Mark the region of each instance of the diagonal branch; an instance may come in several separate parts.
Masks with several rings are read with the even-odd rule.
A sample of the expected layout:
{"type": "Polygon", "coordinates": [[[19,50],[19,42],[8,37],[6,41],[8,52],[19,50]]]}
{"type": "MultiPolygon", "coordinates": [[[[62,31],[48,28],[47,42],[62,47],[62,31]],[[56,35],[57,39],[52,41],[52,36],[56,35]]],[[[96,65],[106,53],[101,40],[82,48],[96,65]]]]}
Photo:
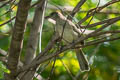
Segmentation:
{"type": "Polygon", "coordinates": [[[0,23],[0,27],[10,22],[16,18],[16,16],[13,17],[7,21],[1,24],[0,23]]]}
{"type": "Polygon", "coordinates": [[[4,50],[0,48],[0,53],[2,56],[6,56],[7,54],[8,53],[4,50]]]}
{"type": "Polygon", "coordinates": [[[73,46],[76,44],[73,43],[69,45],[65,46],[60,50],[57,50],[55,53],[44,56],[43,56],[30,64],[31,65],[26,66],[22,69],[21,69],[20,73],[21,72],[31,69],[40,64],[46,61],[47,60],[48,60],[56,56],[65,51],[69,49],[79,48],[88,46],[98,44],[103,42],[116,40],[120,39],[120,37],[116,37],[118,38],[112,38],[108,40],[102,40],[98,42],[92,43],[88,43],[85,45],[77,47],[73,46]]]}
{"type": "Polygon", "coordinates": [[[81,28],[91,28],[96,26],[99,25],[103,24],[108,23],[112,20],[114,20],[119,17],[114,17],[116,18],[113,18],[105,20],[91,24],[87,26],[81,26],[81,28]]]}
{"type": "Polygon", "coordinates": [[[100,28],[91,33],[92,34],[97,33],[110,25],[120,20],[120,17],[116,17],[118,18],[115,18],[111,20],[100,28]]]}
{"type": "Polygon", "coordinates": [[[78,25],[80,25],[84,22],[89,18],[94,15],[94,13],[100,12],[100,11],[108,6],[113,4],[119,2],[119,0],[113,0],[109,2],[102,6],[89,10],[86,16],[78,22],[78,25]]]}
{"type": "Polygon", "coordinates": [[[102,39],[98,41],[91,41],[87,43],[86,42],[86,46],[85,44],[84,47],[92,45],[95,45],[101,43],[110,41],[119,40],[120,38],[120,37],[115,37],[117,38],[106,39],[102,39]]]}
{"type": "Polygon", "coordinates": [[[13,1],[11,0],[10,0],[6,2],[0,6],[0,8],[1,8],[5,6],[11,2],[13,1]]]}
{"type": "Polygon", "coordinates": [[[87,1],[85,0],[80,0],[79,2],[75,7],[70,14],[71,15],[67,18],[70,20],[72,19],[72,16],[73,18],[75,14],[79,11],[81,6],[87,1]]]}
{"type": "MultiPolygon", "coordinates": [[[[56,39],[50,41],[50,42],[44,51],[39,54],[31,63],[32,64],[30,64],[26,66],[23,67],[25,68],[23,68],[20,70],[19,70],[18,74],[25,71],[34,70],[34,68],[37,68],[35,67],[40,66],[38,65],[46,61],[47,60],[48,60],[56,56],[57,55],[58,55],[62,52],[72,48],[75,47],[76,44],[82,41],[91,37],[95,36],[95,34],[91,33],[89,34],[88,35],[84,37],[84,36],[80,38],[75,42],[70,44],[71,45],[63,46],[62,49],[58,50],[52,54],[44,55],[44,54],[48,53],[48,51],[52,49],[53,45],[56,43],[56,39]],[[42,57],[41,58],[41,56],[42,56],[42,57]]],[[[111,22],[104,25],[104,27],[105,27],[111,24],[112,23],[113,23],[115,22],[119,20],[113,20],[115,21],[111,21],[111,22]]],[[[80,47],[85,47],[83,46],[82,46],[80,47]]],[[[88,15],[89,15],[89,14],[88,13],[88,15]]],[[[103,27],[103,29],[104,29],[104,28],[103,27]]],[[[101,28],[101,30],[102,30],[102,29],[101,28]]]]}
{"type": "Polygon", "coordinates": [[[76,80],[76,78],[74,77],[69,69],[62,59],[60,59],[61,62],[70,76],[72,79],[72,80],[76,80]]]}

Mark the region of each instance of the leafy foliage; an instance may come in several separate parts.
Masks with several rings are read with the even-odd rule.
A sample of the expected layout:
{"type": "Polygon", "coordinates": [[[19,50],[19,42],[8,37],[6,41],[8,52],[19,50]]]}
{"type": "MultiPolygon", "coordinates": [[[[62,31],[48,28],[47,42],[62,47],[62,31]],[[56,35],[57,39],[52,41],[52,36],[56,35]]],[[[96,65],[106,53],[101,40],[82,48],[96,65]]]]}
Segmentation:
{"type": "MultiPolygon", "coordinates": [[[[90,60],[90,65],[91,69],[90,72],[82,73],[80,75],[79,80],[82,80],[88,73],[88,80],[118,80],[120,76],[119,77],[120,63],[120,49],[119,51],[120,45],[120,41],[118,40],[119,41],[107,42],[102,43],[99,45],[90,46],[85,48],[84,47],[84,51],[90,60]],[[95,51],[97,46],[99,46],[97,49],[96,53],[95,51]],[[81,77],[82,76],[84,77],[81,77]]],[[[72,80],[72,79],[69,73],[65,67],[66,66],[69,70],[73,76],[75,76],[80,72],[79,70],[79,66],[77,60],[75,56],[75,52],[72,50],[73,51],[68,51],[63,54],[59,55],[55,63],[55,65],[51,79],[54,80],[72,80]]],[[[1,48],[7,51],[9,50],[9,47],[11,36],[9,32],[12,28],[14,24],[14,21],[13,21],[9,23],[0,27],[0,48],[1,48]]],[[[43,25],[42,43],[42,50],[45,48],[53,33],[54,32],[53,27],[55,25],[53,25],[45,20],[44,27],[43,25]]],[[[14,16],[15,16],[17,8],[17,5],[14,9],[13,7],[13,12],[7,13],[4,15],[5,12],[9,10],[10,5],[9,5],[2,8],[0,10],[0,24],[1,24],[9,19],[14,16]]],[[[47,78],[50,77],[51,67],[52,69],[53,63],[54,62],[52,59],[51,62],[46,66],[48,67],[42,67],[47,63],[43,63],[38,71],[39,74],[42,75],[43,78],[47,78]],[[43,71],[41,70],[46,69],[43,71]]],[[[58,5],[62,6],[67,5],[74,6],[80,1],[78,0],[49,0],[48,3],[54,5],[58,5]]],[[[120,15],[120,14],[95,14],[93,19],[90,24],[93,23],[103,20],[107,18],[112,18],[116,16],[120,15]]],[[[88,10],[96,7],[97,3],[98,2],[93,2],[96,0],[87,0],[87,1],[82,7],[80,11],[88,11],[88,10]]],[[[28,38],[30,31],[31,23],[27,25],[27,28],[25,33],[24,42],[24,47],[22,53],[22,61],[24,61],[24,55],[28,38]]],[[[0,78],[3,78],[3,72],[8,72],[9,74],[9,70],[6,69],[2,62],[0,62],[0,78]]],[[[86,16],[86,12],[78,12],[75,16],[76,22],[80,20],[85,16],[86,16]]],[[[110,27],[106,29],[110,30],[113,30],[120,29],[119,24],[120,26],[120,21],[117,22],[110,27]]],[[[119,4],[115,4],[113,5],[108,7],[105,9],[112,10],[118,10],[120,9],[119,4]]],[[[31,18],[32,15],[33,17],[34,9],[33,7],[31,10],[30,8],[28,19],[31,18]]],[[[47,15],[54,10],[47,10],[46,12],[46,16],[47,15]]],[[[92,28],[92,30],[97,29],[103,25],[99,25],[98,27],[92,28]]],[[[88,19],[83,25],[86,25],[89,21],[88,19]]],[[[102,2],[103,0],[102,0],[100,5],[105,4],[103,3],[102,2]]],[[[108,0],[104,0],[104,1],[104,2],[108,2],[108,0]]],[[[35,2],[37,1],[33,1],[33,3],[35,2]]],[[[120,35],[116,35],[119,36],[120,36],[120,35]]],[[[14,6],[13,4],[12,6],[14,6]]],[[[91,38],[90,40],[92,40],[91,38]]],[[[36,78],[35,80],[37,80],[36,78]]]]}

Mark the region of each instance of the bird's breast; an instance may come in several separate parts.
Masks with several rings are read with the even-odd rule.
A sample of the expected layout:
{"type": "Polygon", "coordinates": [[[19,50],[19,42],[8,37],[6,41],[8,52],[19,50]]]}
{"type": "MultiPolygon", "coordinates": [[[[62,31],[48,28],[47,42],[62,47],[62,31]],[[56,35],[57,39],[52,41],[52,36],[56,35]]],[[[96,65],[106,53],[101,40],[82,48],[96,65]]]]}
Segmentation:
{"type": "Polygon", "coordinates": [[[72,31],[74,30],[70,28],[66,25],[63,30],[63,26],[57,26],[56,31],[58,32],[59,36],[61,36],[63,40],[63,41],[66,45],[66,43],[71,43],[78,37],[74,31],[72,31]]]}

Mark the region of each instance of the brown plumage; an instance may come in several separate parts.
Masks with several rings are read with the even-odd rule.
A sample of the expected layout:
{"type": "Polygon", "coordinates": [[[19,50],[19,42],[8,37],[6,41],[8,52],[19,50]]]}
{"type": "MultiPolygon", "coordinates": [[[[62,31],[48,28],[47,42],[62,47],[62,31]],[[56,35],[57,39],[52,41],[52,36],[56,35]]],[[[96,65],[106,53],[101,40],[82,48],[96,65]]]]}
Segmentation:
{"type": "MultiPolygon", "coordinates": [[[[65,17],[59,12],[55,12],[51,13],[49,17],[55,20],[56,22],[55,30],[58,35],[58,36],[62,36],[62,40],[64,43],[65,44],[71,43],[76,40],[77,40],[80,34],[81,34],[81,30],[76,27],[75,24],[70,21],[71,20],[66,19],[66,17],[65,17]],[[64,32],[63,30],[63,27],[65,23],[66,21],[66,24],[64,28],[64,32]]],[[[82,50],[83,49],[76,49],[75,52],[76,50],[76,54],[80,67],[81,71],[89,71],[90,68],[89,67],[88,61],[87,60],[82,50]]],[[[91,32],[92,31],[85,31],[85,34],[87,34],[91,32]]],[[[82,44],[77,44],[80,45],[82,44]]]]}

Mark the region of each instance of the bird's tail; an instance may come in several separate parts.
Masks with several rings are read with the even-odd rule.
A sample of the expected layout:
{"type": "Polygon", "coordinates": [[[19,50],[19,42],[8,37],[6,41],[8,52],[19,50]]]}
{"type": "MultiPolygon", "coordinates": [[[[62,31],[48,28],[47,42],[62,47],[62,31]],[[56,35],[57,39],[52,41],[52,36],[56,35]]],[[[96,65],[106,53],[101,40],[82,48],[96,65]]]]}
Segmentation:
{"type": "Polygon", "coordinates": [[[88,61],[84,54],[85,53],[81,50],[83,49],[76,49],[75,52],[76,50],[76,55],[78,60],[81,71],[89,71],[90,69],[88,61]]]}

